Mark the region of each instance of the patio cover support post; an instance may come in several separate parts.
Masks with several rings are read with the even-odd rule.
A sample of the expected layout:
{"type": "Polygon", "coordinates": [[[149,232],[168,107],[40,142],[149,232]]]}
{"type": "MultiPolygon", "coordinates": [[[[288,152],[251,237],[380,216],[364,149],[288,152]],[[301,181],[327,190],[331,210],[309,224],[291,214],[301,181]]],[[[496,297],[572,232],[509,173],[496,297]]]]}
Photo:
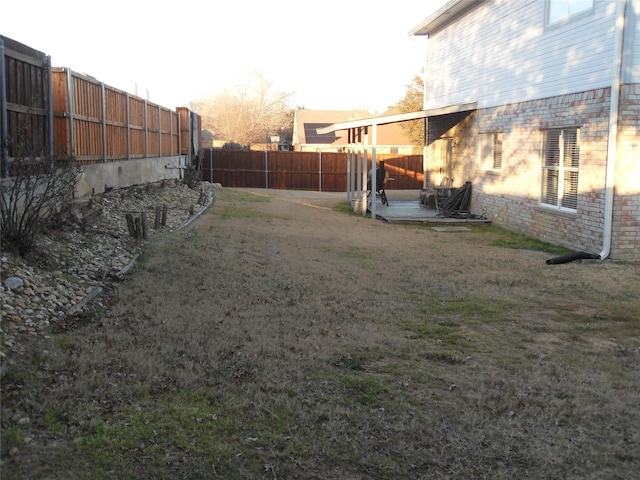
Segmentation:
{"type": "Polygon", "coordinates": [[[356,198],[361,197],[362,191],[362,175],[361,171],[362,167],[362,156],[360,140],[361,140],[361,130],[359,127],[357,132],[356,147],[356,193],[356,198]]]}
{"type": "Polygon", "coordinates": [[[353,198],[352,194],[353,190],[353,171],[352,164],[353,160],[352,149],[352,141],[353,129],[348,129],[347,134],[347,193],[347,202],[351,205],[353,198]]]}
{"type": "Polygon", "coordinates": [[[375,123],[372,127],[372,160],[372,164],[370,172],[371,192],[371,218],[376,220],[376,195],[377,183],[376,160],[376,154],[377,132],[377,126],[375,123]]]}
{"type": "Polygon", "coordinates": [[[361,194],[362,210],[362,215],[366,217],[367,209],[367,174],[368,152],[365,144],[361,144],[362,152],[360,159],[360,182],[362,186],[361,194]]]}
{"type": "Polygon", "coordinates": [[[426,190],[427,186],[427,162],[428,158],[427,147],[427,132],[428,118],[424,116],[423,121],[423,189],[426,190]]]}

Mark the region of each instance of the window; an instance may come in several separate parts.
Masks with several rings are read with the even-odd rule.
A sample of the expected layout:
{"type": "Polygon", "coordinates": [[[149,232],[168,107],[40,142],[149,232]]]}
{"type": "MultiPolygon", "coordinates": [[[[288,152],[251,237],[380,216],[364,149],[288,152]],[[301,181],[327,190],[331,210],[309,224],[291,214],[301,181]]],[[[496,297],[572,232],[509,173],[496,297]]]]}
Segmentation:
{"type": "Polygon", "coordinates": [[[577,210],[579,151],[579,128],[567,128],[565,129],[554,129],[543,132],[542,165],[542,182],[541,203],[546,206],[550,206],[560,209],[577,210]]]}
{"type": "Polygon", "coordinates": [[[565,21],[579,14],[587,12],[593,9],[594,0],[547,0],[547,18],[546,25],[553,25],[565,21]]]}
{"type": "Polygon", "coordinates": [[[497,133],[490,133],[480,134],[479,145],[479,156],[480,168],[483,170],[498,170],[502,169],[502,151],[503,135],[502,131],[497,133]]]}

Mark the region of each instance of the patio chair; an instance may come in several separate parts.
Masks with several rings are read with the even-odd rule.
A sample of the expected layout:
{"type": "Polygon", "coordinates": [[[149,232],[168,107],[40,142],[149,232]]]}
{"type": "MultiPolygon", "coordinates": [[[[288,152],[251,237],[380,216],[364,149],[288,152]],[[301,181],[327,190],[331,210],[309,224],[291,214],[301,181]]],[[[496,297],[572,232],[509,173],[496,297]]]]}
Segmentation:
{"type": "Polygon", "coordinates": [[[455,192],[456,188],[453,187],[453,179],[448,177],[443,177],[441,180],[439,185],[429,185],[424,189],[421,190],[421,204],[424,206],[429,206],[432,200],[437,211],[440,211],[442,203],[455,192]]]}
{"type": "MultiPolygon", "coordinates": [[[[384,166],[384,161],[381,161],[379,165],[376,170],[376,198],[380,198],[383,204],[389,205],[388,201],[384,187],[384,183],[389,179],[389,175],[384,166]]],[[[369,174],[368,178],[367,187],[368,192],[367,197],[371,197],[372,192],[371,185],[371,179],[369,174]]]]}

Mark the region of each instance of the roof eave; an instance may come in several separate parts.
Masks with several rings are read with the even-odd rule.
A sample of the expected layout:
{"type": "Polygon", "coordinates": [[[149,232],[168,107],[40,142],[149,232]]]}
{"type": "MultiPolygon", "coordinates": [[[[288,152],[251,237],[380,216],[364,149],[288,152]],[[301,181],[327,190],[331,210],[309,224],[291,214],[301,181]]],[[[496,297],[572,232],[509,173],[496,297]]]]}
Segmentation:
{"type": "Polygon", "coordinates": [[[457,19],[468,10],[479,5],[488,0],[451,0],[414,28],[409,33],[410,36],[424,36],[432,34],[447,24],[457,19]]]}

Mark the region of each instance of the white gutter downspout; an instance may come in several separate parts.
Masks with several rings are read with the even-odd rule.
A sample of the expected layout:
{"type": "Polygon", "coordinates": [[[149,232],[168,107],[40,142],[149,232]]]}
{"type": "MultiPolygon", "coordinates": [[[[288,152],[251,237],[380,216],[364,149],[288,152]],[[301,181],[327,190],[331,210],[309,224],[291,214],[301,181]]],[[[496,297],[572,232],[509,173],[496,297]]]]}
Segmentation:
{"type": "Polygon", "coordinates": [[[615,30],[613,69],[610,102],[609,125],[607,160],[605,184],[604,225],[602,250],[599,255],[600,259],[606,259],[610,253],[612,234],[614,190],[615,182],[615,172],[617,153],[617,139],[619,108],[619,101],[621,86],[621,75],[626,6],[626,0],[618,0],[617,4],[615,30]]]}

